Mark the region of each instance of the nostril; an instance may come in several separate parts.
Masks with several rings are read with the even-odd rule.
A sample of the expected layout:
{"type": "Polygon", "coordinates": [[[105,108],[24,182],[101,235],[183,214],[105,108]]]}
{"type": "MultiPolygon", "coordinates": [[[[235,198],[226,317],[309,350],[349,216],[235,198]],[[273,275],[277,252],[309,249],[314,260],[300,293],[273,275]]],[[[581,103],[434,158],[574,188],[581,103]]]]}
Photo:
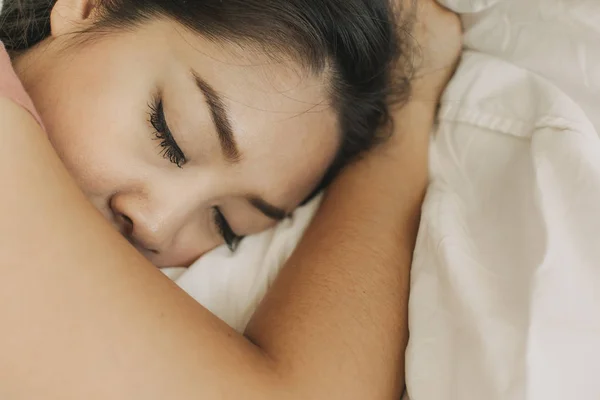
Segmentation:
{"type": "Polygon", "coordinates": [[[135,237],[134,228],[134,223],[132,219],[125,214],[119,213],[118,217],[121,221],[122,229],[122,233],[132,244],[136,246],[141,246],[145,250],[151,253],[159,255],[159,251],[148,247],[145,243],[143,243],[135,237]]]}
{"type": "Polygon", "coordinates": [[[133,246],[144,255],[157,255],[161,254],[161,246],[158,235],[149,228],[145,214],[138,212],[145,207],[140,207],[137,196],[129,196],[121,194],[116,194],[110,198],[109,203],[110,210],[112,211],[112,221],[115,227],[129,242],[133,246]]]}
{"type": "Polygon", "coordinates": [[[118,229],[122,235],[129,239],[130,239],[133,234],[134,226],[133,220],[125,214],[120,213],[116,213],[115,217],[118,229]]]}
{"type": "Polygon", "coordinates": [[[133,221],[129,217],[125,215],[121,215],[121,217],[128,226],[133,226],[133,221]]]}
{"type": "Polygon", "coordinates": [[[133,228],[133,221],[127,216],[123,216],[125,223],[132,231],[133,228]]]}
{"type": "Polygon", "coordinates": [[[132,234],[133,230],[133,222],[131,218],[124,214],[119,214],[120,219],[123,221],[125,230],[125,233],[129,235],[132,234]]]}

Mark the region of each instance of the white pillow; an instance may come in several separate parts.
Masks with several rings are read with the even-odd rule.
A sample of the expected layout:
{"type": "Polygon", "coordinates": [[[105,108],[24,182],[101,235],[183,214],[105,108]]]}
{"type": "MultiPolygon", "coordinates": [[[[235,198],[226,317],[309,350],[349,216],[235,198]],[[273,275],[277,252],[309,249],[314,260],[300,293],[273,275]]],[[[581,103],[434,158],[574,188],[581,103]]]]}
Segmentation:
{"type": "Polygon", "coordinates": [[[236,252],[232,254],[227,248],[221,247],[205,255],[187,270],[166,271],[175,281],[182,288],[204,306],[235,329],[243,332],[247,323],[278,272],[297,244],[320,204],[320,197],[294,212],[293,217],[284,221],[274,228],[260,234],[245,238],[236,252]]]}

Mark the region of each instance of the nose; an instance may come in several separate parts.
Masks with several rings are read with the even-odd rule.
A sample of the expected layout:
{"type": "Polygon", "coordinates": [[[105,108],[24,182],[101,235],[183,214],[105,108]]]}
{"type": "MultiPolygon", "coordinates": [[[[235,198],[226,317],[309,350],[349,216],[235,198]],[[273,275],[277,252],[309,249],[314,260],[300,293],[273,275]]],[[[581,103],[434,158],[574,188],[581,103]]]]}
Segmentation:
{"type": "MultiPolygon", "coordinates": [[[[150,261],[157,267],[189,266],[213,246],[209,237],[205,236],[204,221],[201,205],[191,200],[199,197],[185,196],[148,196],[140,192],[130,193],[125,192],[114,194],[109,201],[109,206],[112,212],[113,222],[121,233],[150,261]]],[[[164,194],[169,191],[159,191],[164,194]]]]}
{"type": "Polygon", "coordinates": [[[148,202],[141,195],[125,194],[120,194],[113,195],[110,201],[110,206],[117,229],[137,248],[142,251],[154,254],[159,254],[165,251],[169,246],[170,236],[164,223],[161,223],[161,218],[160,214],[148,209],[148,202]]]}

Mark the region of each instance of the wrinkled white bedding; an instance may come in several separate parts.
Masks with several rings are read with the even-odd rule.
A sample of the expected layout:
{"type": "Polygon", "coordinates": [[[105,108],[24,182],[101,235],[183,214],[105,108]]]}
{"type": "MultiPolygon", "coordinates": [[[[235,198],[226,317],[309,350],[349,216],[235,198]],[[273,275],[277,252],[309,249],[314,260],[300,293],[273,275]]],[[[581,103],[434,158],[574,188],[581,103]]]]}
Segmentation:
{"type": "MultiPolygon", "coordinates": [[[[410,313],[411,339],[407,354],[407,384],[412,400],[455,399],[465,400],[524,399],[600,399],[600,151],[600,2],[593,0],[497,0],[495,5],[479,14],[464,16],[467,29],[466,44],[470,49],[444,97],[439,126],[432,147],[432,180],[425,205],[412,274],[410,313]]],[[[448,4],[466,8],[466,2],[447,0],[448,4]]]]}
{"type": "MultiPolygon", "coordinates": [[[[439,125],[432,143],[432,181],[425,205],[413,268],[410,313],[411,339],[407,354],[407,385],[412,400],[600,399],[600,164],[600,0],[444,0],[445,5],[464,13],[467,52],[456,76],[444,96],[439,125]]],[[[219,249],[183,273],[176,281],[206,306],[240,331],[317,206],[313,205],[297,214],[294,221],[247,241],[234,257],[219,249]]]]}

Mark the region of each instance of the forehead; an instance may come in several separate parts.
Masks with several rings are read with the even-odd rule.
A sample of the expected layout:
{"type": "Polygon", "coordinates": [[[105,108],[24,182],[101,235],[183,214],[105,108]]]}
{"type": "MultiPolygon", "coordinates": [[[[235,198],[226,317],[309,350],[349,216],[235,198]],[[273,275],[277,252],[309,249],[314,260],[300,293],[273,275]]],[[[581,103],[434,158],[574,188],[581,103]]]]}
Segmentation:
{"type": "Polygon", "coordinates": [[[228,112],[232,127],[243,157],[241,164],[247,177],[260,177],[262,184],[269,182],[268,192],[281,191],[281,198],[286,197],[288,201],[299,202],[312,190],[333,160],[339,146],[340,140],[337,115],[331,103],[329,80],[326,73],[315,75],[286,56],[277,56],[258,50],[256,46],[210,41],[195,33],[171,27],[174,33],[169,41],[172,50],[182,66],[191,69],[209,83],[220,95],[228,112]]]}

